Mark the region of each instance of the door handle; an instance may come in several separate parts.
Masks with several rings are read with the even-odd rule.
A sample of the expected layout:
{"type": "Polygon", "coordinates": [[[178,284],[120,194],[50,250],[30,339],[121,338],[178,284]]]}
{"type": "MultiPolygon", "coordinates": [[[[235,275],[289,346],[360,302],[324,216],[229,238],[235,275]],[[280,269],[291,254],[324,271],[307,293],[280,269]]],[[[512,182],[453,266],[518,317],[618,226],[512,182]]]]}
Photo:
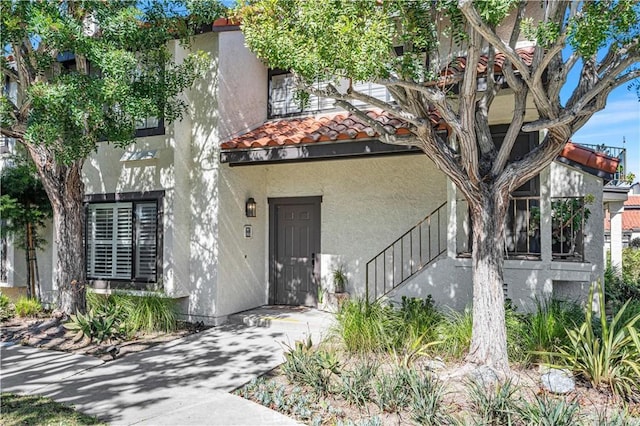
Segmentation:
{"type": "Polygon", "coordinates": [[[315,253],[312,253],[311,256],[311,265],[313,269],[315,266],[315,253]]]}

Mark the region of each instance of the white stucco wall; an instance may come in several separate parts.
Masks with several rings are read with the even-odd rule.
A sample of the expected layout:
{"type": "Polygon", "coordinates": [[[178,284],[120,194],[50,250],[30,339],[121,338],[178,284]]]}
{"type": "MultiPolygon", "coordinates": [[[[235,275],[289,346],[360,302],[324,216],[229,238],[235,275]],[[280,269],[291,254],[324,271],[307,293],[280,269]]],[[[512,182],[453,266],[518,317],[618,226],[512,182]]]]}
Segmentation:
{"type": "Polygon", "coordinates": [[[321,211],[321,270],[322,286],[327,289],[332,287],[331,273],[338,265],[343,264],[349,280],[347,290],[355,295],[363,296],[365,283],[365,264],[380,251],[446,200],[446,179],[424,155],[414,155],[375,157],[326,161],[237,167],[222,166],[220,179],[221,211],[220,246],[221,250],[219,296],[224,295],[223,311],[229,313],[266,303],[268,299],[268,198],[322,196],[321,211]],[[257,217],[252,219],[244,217],[244,201],[251,195],[257,202],[257,217]],[[242,233],[245,223],[253,226],[253,238],[247,241],[242,233]]]}
{"type": "MultiPolygon", "coordinates": [[[[43,248],[36,250],[38,273],[42,295],[42,300],[44,303],[51,304],[55,302],[57,298],[57,293],[52,283],[52,272],[55,259],[52,241],[53,241],[53,231],[52,222],[49,220],[44,228],[40,229],[38,235],[46,241],[43,248]]],[[[17,248],[9,236],[7,247],[7,280],[4,282],[0,282],[0,291],[7,287],[12,288],[21,287],[26,292],[27,282],[27,266],[25,250],[17,248]]]]}

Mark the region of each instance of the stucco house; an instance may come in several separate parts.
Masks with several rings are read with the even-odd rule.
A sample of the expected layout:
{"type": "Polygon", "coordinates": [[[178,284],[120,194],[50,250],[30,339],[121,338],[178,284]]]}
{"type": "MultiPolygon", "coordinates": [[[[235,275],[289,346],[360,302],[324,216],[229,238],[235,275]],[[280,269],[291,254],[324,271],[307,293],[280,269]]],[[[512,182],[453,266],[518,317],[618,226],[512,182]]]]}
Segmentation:
{"type": "MultiPolygon", "coordinates": [[[[423,153],[411,148],[381,144],[373,130],[352,115],[335,108],[331,100],[311,98],[305,110],[296,102],[291,77],[285,70],[269,70],[245,47],[242,32],[225,20],[219,20],[207,31],[194,37],[193,48],[209,52],[213,61],[209,70],[185,96],[192,112],[179,122],[169,125],[152,118],[141,124],[136,143],[124,150],[104,142],[87,162],[83,170],[86,187],[86,272],[93,288],[105,292],[126,289],[135,292],[160,291],[178,301],[187,319],[219,325],[231,314],[266,304],[317,306],[319,293],[333,290],[332,272],[341,267],[348,278],[347,291],[354,297],[432,296],[437,303],[459,309],[471,302],[470,227],[465,199],[423,153]]],[[[590,283],[603,276],[603,182],[611,178],[617,166],[616,160],[576,144],[568,144],[557,161],[514,193],[506,240],[505,292],[518,306],[528,307],[536,296],[583,298],[590,283]],[[558,218],[563,210],[580,219],[562,227],[558,218]]],[[[24,278],[24,262],[18,250],[8,249],[6,285],[19,286],[24,278]]],[[[50,277],[56,249],[52,246],[39,255],[41,279],[49,300],[56,295],[50,277]]],[[[511,119],[509,94],[491,115],[497,138],[511,119]]],[[[370,115],[400,135],[408,131],[404,123],[379,110],[371,109],[370,115]]],[[[512,155],[522,155],[541,139],[539,134],[522,134],[512,155]]],[[[383,87],[365,83],[359,87],[373,96],[388,97],[383,87]]],[[[186,54],[177,42],[172,51],[178,61],[186,54]]],[[[525,42],[519,51],[523,57],[529,53],[525,42]]],[[[527,110],[527,120],[535,119],[533,108],[527,110]]]]}

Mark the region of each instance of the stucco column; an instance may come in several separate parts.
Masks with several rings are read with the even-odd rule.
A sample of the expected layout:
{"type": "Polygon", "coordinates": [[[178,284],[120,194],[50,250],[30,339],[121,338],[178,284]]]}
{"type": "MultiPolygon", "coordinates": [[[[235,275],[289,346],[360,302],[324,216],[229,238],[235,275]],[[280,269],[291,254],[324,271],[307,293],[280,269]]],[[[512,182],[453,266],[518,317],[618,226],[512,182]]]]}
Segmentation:
{"type": "Polygon", "coordinates": [[[447,179],[447,202],[448,200],[447,211],[448,222],[447,227],[447,256],[450,258],[457,258],[457,189],[451,180],[447,179]]]}
{"type": "Polygon", "coordinates": [[[611,234],[610,245],[611,265],[617,273],[621,273],[622,263],[622,214],[624,210],[624,206],[623,202],[609,202],[608,207],[610,215],[610,236],[611,234]]]}
{"type": "Polygon", "coordinates": [[[551,237],[552,233],[551,214],[551,206],[550,175],[550,167],[546,167],[540,174],[540,236],[541,258],[543,262],[552,262],[552,241],[551,237]]]}

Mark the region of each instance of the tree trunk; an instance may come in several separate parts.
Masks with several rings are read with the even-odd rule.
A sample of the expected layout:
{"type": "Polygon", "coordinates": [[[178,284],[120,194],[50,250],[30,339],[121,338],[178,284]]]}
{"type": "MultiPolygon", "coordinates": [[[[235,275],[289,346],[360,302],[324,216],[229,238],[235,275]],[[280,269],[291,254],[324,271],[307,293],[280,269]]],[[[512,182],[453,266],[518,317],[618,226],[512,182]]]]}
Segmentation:
{"type": "Polygon", "coordinates": [[[473,230],[472,278],[473,286],[473,327],[471,343],[467,361],[474,364],[487,366],[499,372],[508,373],[509,369],[507,350],[503,286],[504,245],[505,217],[509,201],[508,194],[496,194],[488,190],[480,199],[474,202],[470,201],[470,206],[473,230]]]}
{"type": "Polygon", "coordinates": [[[83,238],[84,228],[84,211],[83,207],[84,187],[81,176],[83,160],[78,160],[68,164],[60,164],[56,162],[53,153],[43,146],[26,145],[37,167],[39,175],[51,203],[53,212],[54,238],[57,257],[54,282],[58,289],[58,301],[59,309],[68,314],[85,313],[85,255],[83,238]]]}
{"type": "Polygon", "coordinates": [[[25,250],[26,272],[26,294],[27,298],[32,298],[31,285],[31,279],[30,258],[31,254],[29,244],[29,226],[28,222],[25,226],[25,232],[26,236],[25,241],[25,250]]]}

